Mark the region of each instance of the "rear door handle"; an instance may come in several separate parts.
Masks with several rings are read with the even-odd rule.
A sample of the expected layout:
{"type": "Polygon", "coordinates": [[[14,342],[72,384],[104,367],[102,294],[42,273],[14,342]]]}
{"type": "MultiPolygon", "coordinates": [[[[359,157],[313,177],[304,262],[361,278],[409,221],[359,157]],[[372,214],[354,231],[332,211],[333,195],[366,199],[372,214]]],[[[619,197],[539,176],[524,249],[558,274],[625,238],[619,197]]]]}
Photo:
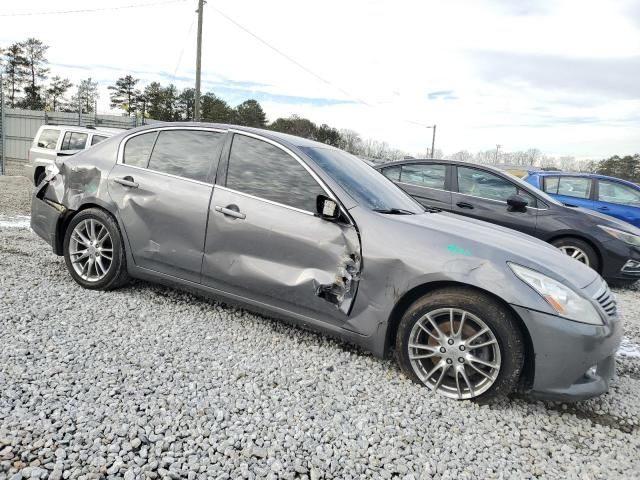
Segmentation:
{"type": "Polygon", "coordinates": [[[605,206],[601,206],[596,208],[599,210],[604,211],[608,211],[609,209],[610,208],[605,206]]]}
{"type": "Polygon", "coordinates": [[[472,204],[465,202],[459,202],[455,204],[460,208],[473,209],[474,209],[474,206],[472,204]]]}
{"type": "Polygon", "coordinates": [[[139,184],[133,180],[134,179],[130,176],[126,176],[122,178],[116,178],[113,180],[117,183],[130,188],[138,188],[139,184]]]}
{"type": "Polygon", "coordinates": [[[236,209],[230,208],[228,208],[232,206],[225,207],[217,206],[215,206],[215,211],[231,217],[240,219],[244,219],[246,218],[246,214],[242,213],[236,209]]]}

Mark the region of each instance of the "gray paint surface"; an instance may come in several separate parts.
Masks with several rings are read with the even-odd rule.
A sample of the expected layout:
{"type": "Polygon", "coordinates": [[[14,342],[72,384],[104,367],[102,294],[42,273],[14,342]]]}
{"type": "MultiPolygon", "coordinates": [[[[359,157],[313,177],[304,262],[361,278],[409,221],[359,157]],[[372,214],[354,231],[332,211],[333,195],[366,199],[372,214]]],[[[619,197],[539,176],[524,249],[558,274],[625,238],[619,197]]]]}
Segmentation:
{"type": "MultiPolygon", "coordinates": [[[[331,223],[312,215],[230,190],[212,183],[193,182],[117,164],[118,153],[130,132],[121,134],[65,161],[49,187],[38,189],[34,198],[33,228],[61,253],[60,237],[71,214],[87,205],[100,205],[115,216],[125,239],[128,268],[131,275],[209,293],[295,323],[322,330],[359,345],[382,357],[387,352],[395,321],[394,308],[417,289],[424,291],[445,284],[467,285],[489,293],[516,313],[533,345],[533,392],[540,396],[580,398],[602,393],[602,384],[578,384],[573,372],[607,360],[615,351],[620,340],[619,320],[607,316],[591,296],[603,283],[598,273],[571,259],[544,242],[511,230],[482,222],[464,220],[452,214],[426,212],[413,215],[383,215],[360,205],[332,178],[298,147],[318,144],[311,141],[265,131],[211,124],[209,128],[259,136],[291,152],[313,172],[346,214],[347,223],[331,223]],[[603,318],[603,326],[588,326],[557,317],[546,301],[510,271],[507,261],[529,267],[570,286],[594,304],[603,318]],[[238,218],[221,213],[216,207],[235,208],[246,217],[238,218]],[[139,184],[137,189],[128,189],[115,181],[127,177],[139,184]],[[554,361],[567,362],[575,368],[567,370],[551,368],[554,361]],[[570,339],[572,355],[566,356],[566,339],[570,339]],[[62,205],[63,215],[49,204],[62,205]],[[320,294],[330,289],[335,295],[320,294]]],[[[208,128],[204,124],[170,124],[163,128],[208,128]]],[[[605,390],[610,377],[603,367],[603,383],[605,390]]],[[[226,146],[220,157],[220,168],[224,168],[226,146]]]]}

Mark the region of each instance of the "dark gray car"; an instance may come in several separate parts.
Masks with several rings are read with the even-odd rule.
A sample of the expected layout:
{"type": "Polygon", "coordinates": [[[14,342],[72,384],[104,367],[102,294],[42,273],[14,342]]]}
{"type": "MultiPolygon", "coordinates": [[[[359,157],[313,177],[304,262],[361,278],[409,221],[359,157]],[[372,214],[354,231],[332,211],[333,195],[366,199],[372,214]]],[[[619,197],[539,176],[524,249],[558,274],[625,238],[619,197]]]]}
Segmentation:
{"type": "Polygon", "coordinates": [[[141,128],[115,137],[60,163],[34,192],[31,227],[64,258],[72,278],[85,288],[109,290],[123,285],[130,276],[194,289],[308,327],[318,329],[359,345],[381,357],[393,350],[405,374],[446,397],[487,401],[518,389],[545,398],[581,399],[605,392],[613,375],[621,331],[612,294],[600,275],[542,242],[508,229],[427,210],[387,179],[348,153],[326,145],[269,131],[214,124],[166,124],[141,128]]]}
{"type": "Polygon", "coordinates": [[[568,255],[596,270],[610,283],[623,284],[635,283],[640,277],[640,229],[628,223],[598,212],[561,203],[540,190],[508,173],[490,166],[450,160],[428,159],[423,160],[411,159],[374,166],[425,206],[435,207],[461,215],[505,226],[536,237],[555,246],[568,255]]]}

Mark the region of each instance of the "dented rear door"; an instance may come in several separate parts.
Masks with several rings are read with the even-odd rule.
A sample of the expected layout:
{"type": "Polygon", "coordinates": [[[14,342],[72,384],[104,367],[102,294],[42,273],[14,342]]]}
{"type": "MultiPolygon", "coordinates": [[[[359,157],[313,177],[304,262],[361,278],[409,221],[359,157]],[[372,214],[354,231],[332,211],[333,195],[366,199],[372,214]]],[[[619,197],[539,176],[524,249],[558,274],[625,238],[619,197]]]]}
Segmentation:
{"type": "Polygon", "coordinates": [[[147,132],[129,139],[124,145],[118,162],[109,175],[109,192],[118,209],[136,266],[199,283],[209,202],[212,190],[212,170],[218,159],[223,141],[224,133],[199,129],[163,129],[158,132],[147,132]]]}
{"type": "Polygon", "coordinates": [[[356,229],[352,224],[328,222],[314,215],[316,195],[327,193],[317,178],[289,151],[271,142],[248,135],[235,134],[229,158],[227,175],[218,175],[220,185],[216,184],[211,202],[203,266],[203,283],[223,291],[303,314],[313,315],[319,313],[337,323],[343,322],[348,314],[356,293],[360,274],[360,244],[356,229]]]}

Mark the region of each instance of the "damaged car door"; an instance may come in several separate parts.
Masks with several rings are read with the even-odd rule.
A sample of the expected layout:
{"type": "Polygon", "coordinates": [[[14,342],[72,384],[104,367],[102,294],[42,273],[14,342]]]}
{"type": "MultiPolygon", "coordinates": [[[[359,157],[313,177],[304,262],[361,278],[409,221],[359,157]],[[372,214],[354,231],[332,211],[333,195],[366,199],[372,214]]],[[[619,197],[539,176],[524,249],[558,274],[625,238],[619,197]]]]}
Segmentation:
{"type": "Polygon", "coordinates": [[[342,221],[329,221],[317,215],[318,196],[333,197],[328,189],[319,178],[295,153],[273,141],[253,134],[234,132],[229,149],[225,150],[218,174],[210,208],[204,259],[202,282],[206,285],[229,293],[301,314],[320,312],[330,321],[340,323],[348,313],[356,293],[360,268],[360,245],[357,232],[353,224],[344,216],[342,221]]]}
{"type": "Polygon", "coordinates": [[[120,147],[118,160],[109,177],[109,193],[117,205],[118,211],[127,236],[131,254],[137,266],[199,283],[209,202],[212,189],[212,176],[217,164],[226,132],[209,129],[179,128],[143,132],[125,139],[120,147]]]}

